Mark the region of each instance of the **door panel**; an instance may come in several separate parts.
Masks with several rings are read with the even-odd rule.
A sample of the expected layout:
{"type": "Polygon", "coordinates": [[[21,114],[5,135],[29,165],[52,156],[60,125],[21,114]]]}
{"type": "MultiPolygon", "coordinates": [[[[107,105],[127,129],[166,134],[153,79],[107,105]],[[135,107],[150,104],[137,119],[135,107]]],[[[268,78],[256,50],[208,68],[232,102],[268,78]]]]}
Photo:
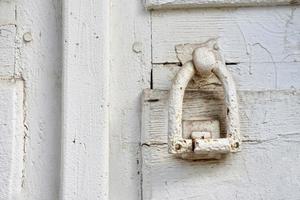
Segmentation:
{"type": "MultiPolygon", "coordinates": [[[[300,182],[298,169],[300,150],[299,146],[300,90],[300,20],[299,6],[288,6],[286,7],[261,7],[214,9],[156,10],[152,11],[152,89],[144,91],[143,101],[142,142],[142,190],[144,199],[240,199],[244,200],[255,199],[298,199],[300,195],[298,188],[300,182]],[[239,98],[241,134],[243,143],[240,152],[229,155],[219,160],[201,161],[190,161],[178,159],[168,153],[167,138],[168,130],[168,91],[176,74],[181,68],[181,64],[176,56],[175,45],[189,43],[201,43],[211,38],[218,38],[218,43],[221,51],[224,56],[227,66],[235,81],[239,98]]],[[[215,77],[207,80],[196,77],[188,85],[183,105],[183,120],[194,119],[205,119],[211,116],[221,121],[221,133],[225,133],[224,124],[223,92],[219,82],[215,77]]]]}
{"type": "MultiPolygon", "coordinates": [[[[241,133],[243,134],[242,147],[241,152],[230,155],[223,159],[214,161],[189,161],[177,159],[168,153],[167,138],[167,118],[168,92],[159,90],[149,90],[145,92],[144,103],[143,152],[143,191],[144,199],[226,199],[232,197],[238,199],[295,199],[299,198],[298,187],[300,174],[298,168],[300,151],[299,142],[300,95],[299,90],[273,91],[239,91],[241,133]]],[[[202,91],[186,92],[183,108],[183,120],[198,117],[214,116],[221,111],[215,108],[221,106],[222,99],[212,102],[212,92],[202,91]],[[202,100],[206,97],[209,102],[202,100]]]]}

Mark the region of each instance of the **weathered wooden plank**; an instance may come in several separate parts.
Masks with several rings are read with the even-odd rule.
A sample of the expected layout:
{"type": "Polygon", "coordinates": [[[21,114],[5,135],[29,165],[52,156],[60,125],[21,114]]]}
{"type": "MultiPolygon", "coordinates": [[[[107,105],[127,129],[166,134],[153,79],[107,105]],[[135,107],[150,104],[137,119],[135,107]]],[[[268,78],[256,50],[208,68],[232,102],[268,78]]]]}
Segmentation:
{"type": "Polygon", "coordinates": [[[30,199],[39,199],[48,200],[59,199],[61,172],[61,156],[64,155],[61,151],[62,137],[62,92],[61,88],[62,66],[62,38],[61,7],[62,1],[58,0],[49,0],[43,1],[28,0],[24,1],[17,1],[16,9],[17,19],[17,28],[15,64],[15,71],[24,81],[24,91],[25,99],[24,104],[25,108],[24,123],[26,135],[24,162],[22,195],[19,199],[29,200],[30,199]],[[25,33],[33,38],[26,41],[23,38],[25,33]]]}
{"type": "Polygon", "coordinates": [[[262,8],[243,8],[213,9],[153,11],[152,18],[152,29],[153,63],[178,62],[174,49],[175,45],[187,43],[199,43],[204,42],[210,38],[218,37],[220,47],[224,54],[226,62],[245,62],[249,63],[260,62],[291,62],[300,60],[300,36],[299,38],[300,30],[300,10],[296,7],[266,7],[262,8]]]}
{"type": "Polygon", "coordinates": [[[144,10],[143,5],[140,1],[133,0],[129,0],[121,2],[118,0],[111,0],[111,22],[110,26],[114,28],[109,37],[113,38],[110,43],[110,64],[111,68],[110,73],[110,106],[111,110],[109,126],[110,130],[110,200],[128,199],[133,200],[141,200],[141,159],[140,155],[141,117],[141,104],[140,99],[143,88],[150,88],[151,60],[151,22],[150,13],[144,10]]]}
{"type": "Polygon", "coordinates": [[[145,0],[145,7],[148,9],[172,9],[193,8],[214,7],[232,7],[247,6],[251,6],[282,5],[299,4],[299,1],[295,0],[296,1],[284,0],[145,0]]]}
{"type": "Polygon", "coordinates": [[[154,199],[194,200],[205,199],[209,200],[224,199],[252,200],[267,199],[272,199],[276,200],[283,199],[298,199],[300,192],[298,189],[300,173],[299,167],[300,163],[300,150],[299,146],[300,142],[300,132],[292,134],[281,136],[273,140],[261,142],[244,143],[241,152],[230,154],[224,159],[216,161],[189,162],[191,161],[177,159],[168,154],[167,146],[163,145],[143,146],[143,196],[145,200],[154,199]]]}
{"type": "Polygon", "coordinates": [[[23,159],[24,151],[24,136],[25,138],[23,127],[23,85],[22,81],[10,80],[1,80],[0,83],[0,151],[0,195],[0,199],[19,199],[21,191],[22,179],[22,171],[24,167],[23,159]]]}
{"type": "MultiPolygon", "coordinates": [[[[236,65],[227,65],[230,72],[231,72],[236,84],[238,90],[258,90],[289,89],[293,88],[300,89],[300,84],[299,80],[300,74],[300,62],[292,62],[290,63],[254,63],[250,64],[244,63],[240,63],[236,65]]],[[[182,68],[175,64],[168,64],[164,65],[160,64],[155,64],[157,65],[153,65],[153,89],[164,89],[169,90],[171,86],[173,79],[178,71],[182,68]]],[[[189,85],[188,89],[195,89],[199,88],[212,87],[207,85],[213,85],[214,88],[220,82],[214,77],[207,80],[203,80],[195,76],[189,85]]]]}
{"type": "Polygon", "coordinates": [[[63,99],[63,111],[62,164],[61,166],[62,174],[60,194],[60,199],[64,200],[71,199],[86,199],[105,200],[109,199],[109,127],[109,114],[109,55],[109,0],[100,0],[83,2],[79,0],[65,0],[63,10],[64,19],[63,23],[64,31],[63,38],[64,44],[63,99]]]}
{"type": "MultiPolygon", "coordinates": [[[[299,90],[291,90],[287,91],[238,91],[239,98],[241,133],[244,140],[256,140],[261,141],[275,139],[281,136],[292,134],[300,128],[299,117],[300,119],[300,95],[299,90]]],[[[143,107],[144,116],[143,118],[144,128],[143,132],[142,143],[150,144],[163,144],[167,142],[167,120],[168,92],[160,90],[145,90],[144,94],[143,107]]],[[[225,113],[223,99],[223,93],[219,90],[203,90],[201,91],[187,91],[185,95],[183,106],[183,120],[195,119],[199,120],[214,119],[220,120],[221,124],[221,133],[225,133],[224,127],[225,113]]]]}
{"type": "Polygon", "coordinates": [[[16,33],[16,29],[15,25],[0,25],[0,76],[11,76],[14,74],[15,54],[15,45],[16,33]]]}
{"type": "MultiPolygon", "coordinates": [[[[299,146],[300,140],[300,125],[299,121],[300,115],[300,90],[278,91],[239,91],[241,130],[243,141],[241,152],[229,155],[224,159],[219,161],[193,162],[177,159],[168,154],[167,145],[167,110],[168,92],[159,90],[146,90],[143,101],[143,133],[142,143],[143,155],[143,199],[224,199],[233,198],[245,200],[252,199],[296,199],[300,194],[295,189],[299,184],[300,173],[298,169],[300,150],[299,146]]],[[[202,119],[222,117],[223,108],[221,92],[204,90],[202,91],[188,91],[185,96],[183,112],[183,119],[202,119]]]]}

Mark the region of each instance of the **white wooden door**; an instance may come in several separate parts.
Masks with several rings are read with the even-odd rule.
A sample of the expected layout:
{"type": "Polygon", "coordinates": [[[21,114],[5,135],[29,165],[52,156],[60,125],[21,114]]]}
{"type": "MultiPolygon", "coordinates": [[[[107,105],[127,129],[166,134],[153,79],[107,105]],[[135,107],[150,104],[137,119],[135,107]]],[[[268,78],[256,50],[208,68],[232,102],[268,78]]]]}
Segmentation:
{"type": "MultiPolygon", "coordinates": [[[[212,1],[198,0],[85,0],[52,0],[36,1],[0,0],[0,199],[52,200],[57,199],[95,200],[198,199],[218,200],[229,199],[249,200],[268,199],[281,199],[296,200],[300,199],[300,57],[300,14],[299,1],[273,0],[252,1],[248,0],[233,1],[229,0],[212,1]],[[168,93],[173,79],[182,66],[176,55],[175,45],[202,43],[212,38],[217,38],[219,47],[228,68],[235,81],[239,98],[242,141],[241,151],[227,156],[221,160],[190,161],[176,158],[168,153],[167,122],[168,93]]],[[[222,88],[216,79],[204,81],[196,77],[188,86],[184,102],[183,119],[189,120],[201,117],[217,117],[224,133],[222,109],[222,88]]]]}
{"type": "MultiPolygon", "coordinates": [[[[151,10],[152,89],[144,91],[143,106],[142,137],[142,191],[143,199],[237,199],[242,200],[257,199],[291,199],[295,200],[300,198],[299,182],[300,172],[300,150],[299,146],[300,110],[299,80],[300,76],[300,14],[298,6],[266,7],[205,8],[186,9],[186,7],[203,7],[208,2],[196,1],[150,1],[148,6],[155,10],[151,10]],[[192,44],[201,43],[212,38],[217,38],[220,50],[224,56],[226,64],[236,83],[239,100],[242,143],[240,152],[230,154],[221,160],[193,161],[179,159],[168,153],[168,93],[175,75],[183,67],[176,56],[175,46],[179,44],[191,43],[192,44]],[[178,9],[168,9],[174,7],[178,9]]],[[[222,110],[223,98],[217,94],[221,87],[216,80],[205,81],[195,77],[189,84],[183,105],[183,120],[207,119],[209,116],[221,122],[221,133],[224,116],[222,110]]],[[[225,6],[214,1],[213,6],[225,6]]],[[[227,1],[221,1],[227,5],[227,1]]]]}

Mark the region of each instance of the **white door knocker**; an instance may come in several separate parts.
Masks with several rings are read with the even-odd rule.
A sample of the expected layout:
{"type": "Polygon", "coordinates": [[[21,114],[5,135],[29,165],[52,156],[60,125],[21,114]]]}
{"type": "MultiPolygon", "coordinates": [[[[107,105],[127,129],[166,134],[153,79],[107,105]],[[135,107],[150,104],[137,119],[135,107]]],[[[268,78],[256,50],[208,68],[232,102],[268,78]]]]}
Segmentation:
{"type": "Polygon", "coordinates": [[[235,84],[231,75],[226,67],[225,62],[216,46],[212,46],[205,43],[195,48],[192,54],[192,60],[186,62],[174,78],[173,83],[171,87],[169,99],[168,118],[168,139],[169,153],[174,154],[184,159],[219,159],[224,154],[238,151],[241,143],[240,134],[239,115],[237,95],[235,84]],[[190,138],[183,138],[182,127],[182,107],[185,90],[190,80],[196,73],[204,77],[209,77],[212,73],[216,75],[223,87],[225,98],[225,105],[227,110],[226,115],[226,138],[212,138],[208,135],[206,138],[206,133],[202,133],[202,137],[199,137],[199,132],[195,134],[192,134],[190,138]]]}

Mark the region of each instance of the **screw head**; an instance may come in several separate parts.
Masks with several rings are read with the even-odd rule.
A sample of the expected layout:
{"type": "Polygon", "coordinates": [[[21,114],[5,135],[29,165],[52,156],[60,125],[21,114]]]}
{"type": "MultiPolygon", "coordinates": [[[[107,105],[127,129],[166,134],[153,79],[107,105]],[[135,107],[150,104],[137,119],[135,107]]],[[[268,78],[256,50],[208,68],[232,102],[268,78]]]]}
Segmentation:
{"type": "Polygon", "coordinates": [[[133,46],[132,44],[132,49],[135,53],[139,53],[142,52],[142,47],[143,49],[142,45],[143,46],[141,42],[134,42],[133,46]]]}
{"type": "Polygon", "coordinates": [[[181,149],[182,145],[181,147],[181,144],[175,144],[175,148],[177,151],[181,149]]]}
{"type": "Polygon", "coordinates": [[[24,32],[23,39],[25,42],[29,42],[32,41],[33,37],[32,39],[32,34],[30,32],[26,32],[25,34],[24,32]]]}

